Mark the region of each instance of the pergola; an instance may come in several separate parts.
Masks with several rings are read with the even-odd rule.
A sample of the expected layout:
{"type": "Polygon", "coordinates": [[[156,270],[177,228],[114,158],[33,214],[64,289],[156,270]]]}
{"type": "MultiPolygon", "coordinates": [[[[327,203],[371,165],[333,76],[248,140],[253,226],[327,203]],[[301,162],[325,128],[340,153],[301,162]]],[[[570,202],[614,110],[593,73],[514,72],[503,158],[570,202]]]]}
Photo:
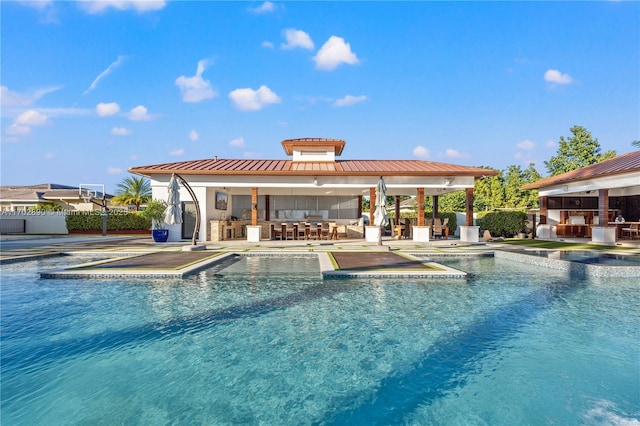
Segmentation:
{"type": "Polygon", "coordinates": [[[553,226],[569,225],[566,219],[572,216],[571,212],[587,212],[585,226],[591,225],[591,237],[594,242],[612,243],[616,241],[616,227],[610,223],[618,212],[632,221],[640,221],[640,151],[634,151],[605,161],[562,174],[543,179],[521,187],[525,190],[538,189],[540,199],[540,228],[536,234],[540,237],[554,237],[553,226]],[[598,223],[591,222],[596,216],[598,223]]]}
{"type": "Polygon", "coordinates": [[[250,197],[251,226],[258,226],[259,216],[269,222],[272,209],[271,204],[275,197],[296,197],[307,196],[326,197],[354,197],[360,200],[364,195],[375,199],[375,187],[380,177],[384,177],[388,196],[416,195],[418,203],[418,227],[424,225],[424,197],[433,196],[434,214],[437,215],[437,200],[440,195],[456,191],[466,191],[466,227],[473,227],[473,191],[475,179],[496,175],[495,170],[419,160],[337,160],[346,145],[344,140],[320,138],[302,138],[281,141],[285,152],[292,159],[220,159],[216,157],[206,159],[132,167],[129,172],[150,178],[154,198],[166,199],[166,188],[172,173],[177,173],[189,182],[205,213],[202,221],[219,219],[228,215],[229,205],[220,210],[216,204],[216,193],[228,194],[232,205],[234,197],[250,197]]]}

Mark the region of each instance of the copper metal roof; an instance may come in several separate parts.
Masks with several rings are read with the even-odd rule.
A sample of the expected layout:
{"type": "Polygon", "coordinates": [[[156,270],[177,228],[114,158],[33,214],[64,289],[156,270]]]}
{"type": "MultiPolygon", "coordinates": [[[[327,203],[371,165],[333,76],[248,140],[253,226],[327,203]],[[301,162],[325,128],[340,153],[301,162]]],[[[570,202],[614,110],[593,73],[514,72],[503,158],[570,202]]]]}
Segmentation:
{"type": "Polygon", "coordinates": [[[448,176],[452,175],[480,177],[497,175],[496,171],[488,169],[435,162],[416,160],[357,160],[319,161],[265,160],[229,159],[204,159],[133,167],[129,172],[145,176],[176,173],[187,175],[274,175],[297,176],[311,175],[354,176],[448,176]]]}
{"type": "Polygon", "coordinates": [[[640,172],[640,151],[635,151],[629,153],[566,173],[546,178],[523,186],[524,190],[545,188],[551,186],[589,179],[598,178],[634,172],[640,172]]]}

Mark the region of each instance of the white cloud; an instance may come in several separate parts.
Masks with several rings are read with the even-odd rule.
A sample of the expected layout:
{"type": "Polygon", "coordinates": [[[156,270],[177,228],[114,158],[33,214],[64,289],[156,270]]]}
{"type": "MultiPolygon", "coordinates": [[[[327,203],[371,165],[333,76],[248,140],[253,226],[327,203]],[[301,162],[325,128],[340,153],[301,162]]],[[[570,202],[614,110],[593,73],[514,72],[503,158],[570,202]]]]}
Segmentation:
{"type": "MultiPolygon", "coordinates": [[[[6,128],[5,133],[11,136],[21,136],[29,134],[31,131],[31,127],[49,124],[48,116],[36,110],[29,110],[20,114],[9,127],[6,128]]],[[[17,142],[17,139],[10,140],[17,142]]]]}
{"type": "Polygon", "coordinates": [[[83,92],[83,96],[87,94],[91,91],[95,89],[100,81],[111,73],[112,71],[123,63],[125,58],[124,56],[118,56],[117,60],[112,63],[101,73],[97,76],[91,84],[90,87],[83,92]]]}
{"type": "Polygon", "coordinates": [[[26,94],[11,91],[5,86],[0,86],[0,104],[4,107],[26,107],[31,105],[46,94],[54,92],[62,88],[62,86],[56,86],[38,89],[26,94]]]}
{"type": "Polygon", "coordinates": [[[313,58],[316,64],[316,68],[327,71],[331,71],[343,63],[354,65],[359,63],[359,59],[357,57],[351,50],[349,43],[346,43],[343,38],[332,35],[313,58]]]}
{"type": "Polygon", "coordinates": [[[290,49],[301,48],[311,50],[314,48],[314,44],[310,37],[306,32],[292,28],[286,29],[282,32],[287,42],[280,45],[282,49],[290,49]]]}
{"type": "Polygon", "coordinates": [[[254,7],[250,7],[248,10],[252,13],[258,14],[262,14],[274,12],[277,8],[277,6],[273,3],[269,1],[265,1],[265,2],[260,5],[261,6],[254,7]]]}
{"type": "Polygon", "coordinates": [[[97,104],[96,108],[96,112],[98,116],[102,117],[109,116],[116,114],[120,111],[120,107],[117,103],[113,102],[111,103],[101,103],[97,104]]]}
{"type": "Polygon", "coordinates": [[[365,101],[368,97],[363,95],[362,96],[358,96],[346,95],[346,96],[340,99],[336,100],[333,104],[333,106],[338,107],[344,107],[356,104],[365,101]]]}
{"type": "Polygon", "coordinates": [[[548,140],[545,145],[546,148],[551,149],[555,149],[557,145],[555,141],[553,140],[548,140]]]}
{"type": "Polygon", "coordinates": [[[266,86],[262,85],[257,91],[250,88],[243,88],[234,90],[229,93],[229,97],[236,109],[247,111],[252,111],[259,110],[270,104],[279,103],[281,102],[280,98],[266,86]]]}
{"type": "Polygon", "coordinates": [[[413,150],[413,154],[415,157],[424,158],[428,158],[430,154],[428,149],[426,147],[418,145],[413,150]]]}
{"type": "Polygon", "coordinates": [[[243,137],[237,137],[239,138],[232,139],[229,143],[229,145],[233,147],[242,148],[245,146],[245,142],[243,137]]]}
{"type": "Polygon", "coordinates": [[[108,167],[107,170],[107,174],[112,175],[117,175],[123,173],[123,170],[119,168],[115,167],[108,167]]]}
{"type": "Polygon", "coordinates": [[[166,1],[162,0],[102,0],[98,1],[92,0],[83,0],[78,3],[80,8],[91,14],[96,14],[104,12],[107,8],[113,8],[117,10],[134,10],[140,13],[162,9],[166,6],[166,1]]]}
{"type": "Polygon", "coordinates": [[[460,158],[465,157],[465,155],[459,151],[454,149],[449,148],[445,150],[445,156],[449,158],[460,158]]]}
{"type": "Polygon", "coordinates": [[[133,121],[147,121],[152,119],[151,115],[148,114],[147,108],[141,105],[139,105],[131,110],[129,114],[129,119],[133,121]]]}
{"type": "Polygon", "coordinates": [[[50,117],[67,116],[69,117],[74,116],[88,116],[93,114],[94,112],[93,110],[84,108],[39,108],[39,111],[46,115],[50,117]]]}
{"type": "Polygon", "coordinates": [[[180,89],[183,102],[194,103],[218,96],[217,91],[212,88],[210,83],[208,80],[204,80],[201,75],[205,70],[208,64],[208,60],[200,60],[197,65],[197,69],[196,74],[192,77],[181,76],[176,79],[175,83],[180,89]]]}
{"type": "Polygon", "coordinates": [[[41,126],[47,124],[48,120],[47,116],[37,111],[33,110],[28,110],[23,113],[16,118],[15,123],[19,125],[30,126],[41,126]]]}
{"type": "Polygon", "coordinates": [[[53,0],[22,0],[18,2],[24,6],[32,8],[38,10],[44,10],[53,5],[53,0]]]}
{"type": "Polygon", "coordinates": [[[133,133],[132,132],[130,129],[129,129],[122,127],[113,127],[110,133],[115,136],[127,136],[133,133]]]}
{"type": "Polygon", "coordinates": [[[568,84],[573,81],[572,77],[568,74],[564,74],[557,70],[550,69],[545,72],[544,77],[545,81],[553,83],[562,84],[568,84]]]}
{"type": "Polygon", "coordinates": [[[274,45],[272,42],[268,41],[263,41],[261,45],[265,48],[271,49],[275,46],[274,45]]]}
{"type": "Polygon", "coordinates": [[[18,123],[13,123],[5,130],[6,134],[14,136],[19,136],[29,134],[31,130],[30,127],[17,124],[18,123]]]}
{"type": "Polygon", "coordinates": [[[45,153],[43,156],[44,159],[47,160],[51,160],[55,158],[56,157],[55,154],[51,153],[45,153]]]}
{"type": "Polygon", "coordinates": [[[172,151],[168,154],[171,156],[180,156],[184,155],[184,149],[177,149],[172,151]]]}
{"type": "Polygon", "coordinates": [[[531,150],[535,148],[535,143],[529,140],[524,140],[517,144],[517,146],[518,148],[524,150],[531,150]]]}
{"type": "Polygon", "coordinates": [[[191,141],[198,141],[199,139],[199,133],[194,130],[193,130],[189,133],[189,137],[191,141]]]}

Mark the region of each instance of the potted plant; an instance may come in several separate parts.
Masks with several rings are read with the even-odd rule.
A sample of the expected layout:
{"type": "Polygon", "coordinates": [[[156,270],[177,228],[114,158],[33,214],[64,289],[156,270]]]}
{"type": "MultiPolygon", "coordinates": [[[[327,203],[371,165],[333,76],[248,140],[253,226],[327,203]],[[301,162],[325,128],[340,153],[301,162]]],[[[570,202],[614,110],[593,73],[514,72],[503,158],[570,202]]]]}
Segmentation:
{"type": "Polygon", "coordinates": [[[152,235],[155,242],[165,242],[168,240],[169,230],[164,228],[164,213],[167,206],[166,202],[151,199],[147,204],[144,210],[141,212],[142,216],[151,221],[152,229],[152,235]]]}

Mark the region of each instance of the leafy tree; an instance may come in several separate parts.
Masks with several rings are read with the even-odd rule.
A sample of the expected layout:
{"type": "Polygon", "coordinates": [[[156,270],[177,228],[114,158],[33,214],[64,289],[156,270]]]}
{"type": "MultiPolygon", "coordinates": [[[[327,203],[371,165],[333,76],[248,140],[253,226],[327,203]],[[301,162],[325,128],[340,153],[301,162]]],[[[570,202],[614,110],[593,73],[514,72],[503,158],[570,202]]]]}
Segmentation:
{"type": "Polygon", "coordinates": [[[524,185],[540,179],[540,175],[536,170],[532,162],[527,169],[523,171],[520,166],[512,165],[506,170],[504,182],[504,187],[505,201],[504,206],[494,206],[497,207],[517,208],[532,207],[537,207],[538,203],[538,196],[537,191],[522,191],[520,188],[524,185]]]}
{"type": "Polygon", "coordinates": [[[561,135],[557,154],[548,161],[544,161],[547,170],[551,176],[555,176],[564,173],[609,159],[615,157],[616,151],[608,151],[601,153],[601,149],[597,138],[593,139],[591,133],[581,126],[573,126],[570,130],[573,136],[566,139],[561,135]]]}
{"type": "Polygon", "coordinates": [[[125,178],[122,182],[117,185],[117,191],[112,200],[113,203],[119,205],[135,205],[136,211],[140,211],[140,205],[148,202],[151,198],[151,187],[149,181],[143,177],[132,176],[125,178]]]}
{"type": "MultiPolygon", "coordinates": [[[[528,169],[524,170],[523,175],[525,182],[525,184],[535,182],[541,179],[542,177],[539,172],[535,168],[534,163],[530,163],[528,169]]],[[[531,208],[535,208],[539,207],[539,197],[538,190],[530,190],[525,192],[526,201],[525,205],[531,208]]]]}
{"type": "Polygon", "coordinates": [[[464,191],[455,191],[457,192],[448,193],[443,195],[439,197],[438,204],[439,211],[452,212],[462,212],[466,210],[466,196],[464,191]]]}
{"type": "Polygon", "coordinates": [[[34,211],[62,211],[64,210],[62,206],[58,204],[50,202],[38,202],[35,207],[29,208],[29,210],[34,211]]]}
{"type": "Polygon", "coordinates": [[[635,148],[640,148],[640,140],[637,140],[632,142],[632,146],[637,147],[635,148]]]}
{"type": "Polygon", "coordinates": [[[498,170],[491,169],[499,173],[497,175],[476,180],[474,186],[474,211],[482,211],[504,206],[504,181],[503,172],[498,170]]]}

